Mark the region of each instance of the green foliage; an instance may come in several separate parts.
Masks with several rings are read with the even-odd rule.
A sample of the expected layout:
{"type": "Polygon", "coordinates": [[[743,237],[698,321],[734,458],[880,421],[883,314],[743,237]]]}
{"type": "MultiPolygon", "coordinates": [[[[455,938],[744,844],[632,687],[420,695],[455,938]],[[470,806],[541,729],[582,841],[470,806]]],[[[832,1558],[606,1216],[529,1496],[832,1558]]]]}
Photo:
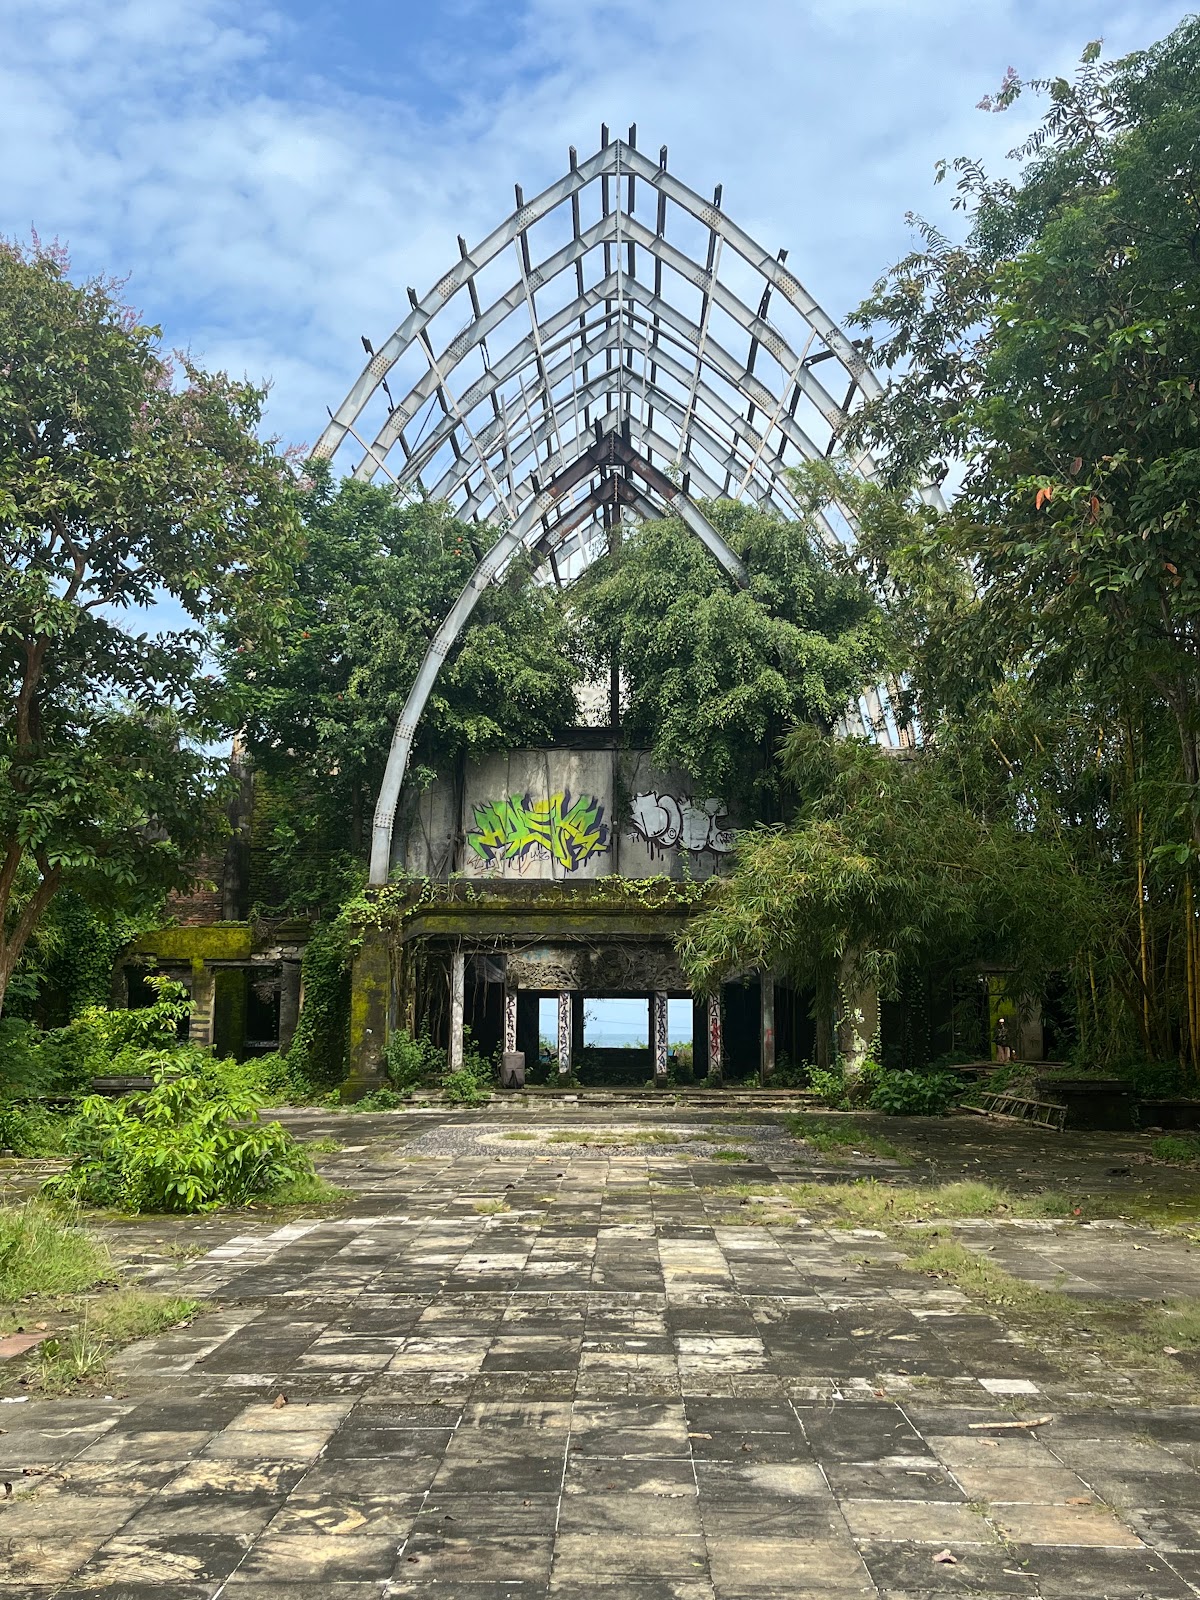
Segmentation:
{"type": "Polygon", "coordinates": [[[810,1064],[807,1068],[807,1086],[819,1099],[822,1103],[833,1109],[847,1109],[850,1104],[849,1091],[843,1071],[839,1068],[823,1069],[810,1064]]]}
{"type": "Polygon", "coordinates": [[[395,1110],[406,1103],[406,1096],[385,1084],[375,1088],[354,1102],[351,1109],[357,1112],[379,1112],[395,1110]]]}
{"type": "Polygon", "coordinates": [[[312,928],[302,961],[304,1001],[287,1058],[289,1070],[298,1081],[329,1090],[345,1078],[347,1067],[350,1000],[350,967],[357,940],[354,908],[358,902],[353,898],[312,928]]]}
{"type": "Polygon", "coordinates": [[[111,282],[71,283],[60,251],[0,243],[0,678],[0,1003],[16,965],[58,891],[69,886],[85,903],[136,914],[191,878],[192,864],[223,830],[218,757],[204,752],[217,730],[207,671],[214,624],[248,642],[267,643],[276,621],[297,532],[291,474],[273,447],[258,438],[264,391],[184,364],[179,375],[157,346],[158,333],[121,305],[111,282]],[[191,625],[158,635],[135,632],[120,617],[165,596],[178,603],[191,625]]]}
{"type": "Polygon", "coordinates": [[[40,1157],[57,1155],[63,1150],[66,1136],[66,1118],[34,1100],[16,1098],[0,1100],[0,1148],[20,1157],[40,1157]]]}
{"type": "Polygon", "coordinates": [[[131,1288],[126,1288],[84,1305],[82,1322],[63,1336],[48,1339],[39,1347],[38,1388],[46,1394],[66,1394],[84,1381],[104,1377],[110,1356],[123,1345],[153,1335],[190,1319],[200,1306],[197,1300],[131,1288]]]}
{"type": "Polygon", "coordinates": [[[484,1058],[474,1046],[469,1029],[465,1031],[463,1066],[456,1072],[446,1071],[441,1080],[441,1089],[446,1100],[452,1103],[467,1105],[478,1105],[486,1102],[496,1082],[496,1069],[493,1063],[484,1058]]]}
{"type": "Polygon", "coordinates": [[[816,993],[818,1066],[831,1067],[834,994],[848,971],[890,993],[907,967],[988,959],[1010,967],[1012,993],[1036,989],[1051,969],[1072,959],[1097,921],[1097,887],[1074,872],[1069,854],[1057,843],[1007,819],[982,816],[965,796],[955,762],[934,748],[899,760],[865,741],[828,738],[805,726],[785,741],[783,765],[799,796],[796,818],[789,826],[740,833],[731,876],[713,884],[703,909],[691,920],[680,944],[681,959],[696,988],[707,989],[728,973],[746,969],[778,972],[816,993]]]}
{"type": "Polygon", "coordinates": [[[76,1154],[69,1170],[47,1181],[44,1191],[52,1197],[135,1212],[156,1211],[194,1213],[247,1202],[312,1173],[311,1162],[301,1146],[277,1123],[260,1122],[258,1095],[227,1085],[216,1067],[205,1071],[191,1059],[181,1069],[180,1053],[146,1051],[141,1058],[142,1070],[152,1073],[152,1090],[112,1100],[90,1095],[82,1103],[69,1131],[69,1145],[76,1154]]]}
{"type": "Polygon", "coordinates": [[[661,767],[680,767],[707,793],[728,797],[760,790],[760,800],[778,787],[773,755],[780,737],[793,722],[817,720],[829,727],[883,662],[884,630],[879,610],[857,578],[835,571],[810,525],[786,523],[741,503],[717,502],[706,505],[706,513],[750,569],[749,585],[740,591],[682,523],[674,520],[646,524],[626,535],[613,558],[592,568],[574,589],[583,658],[594,673],[606,673],[614,656],[620,660],[628,701],[621,720],[628,740],[649,746],[661,767]]]}
{"type": "Polygon", "coordinates": [[[849,1151],[877,1155],[887,1159],[900,1159],[900,1152],[888,1141],[863,1130],[856,1119],[835,1120],[823,1119],[806,1114],[801,1114],[788,1119],[788,1128],[796,1138],[802,1139],[824,1154],[839,1155],[849,1151]]]}
{"type": "Polygon", "coordinates": [[[869,1107],[889,1115],[943,1116],[962,1092],[963,1085],[954,1074],[941,1072],[921,1072],[906,1070],[880,1070],[874,1077],[868,1100],[869,1107]]]}

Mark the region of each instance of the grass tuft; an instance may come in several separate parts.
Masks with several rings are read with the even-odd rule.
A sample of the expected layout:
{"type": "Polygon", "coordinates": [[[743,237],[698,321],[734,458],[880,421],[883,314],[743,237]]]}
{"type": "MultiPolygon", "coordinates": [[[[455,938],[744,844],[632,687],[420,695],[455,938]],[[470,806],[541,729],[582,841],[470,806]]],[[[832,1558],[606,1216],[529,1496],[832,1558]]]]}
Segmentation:
{"type": "Polygon", "coordinates": [[[1193,1136],[1167,1135],[1155,1139],[1151,1145],[1151,1153],[1156,1160],[1172,1163],[1192,1163],[1200,1159],[1200,1138],[1193,1136]]]}
{"type": "Polygon", "coordinates": [[[507,1212],[511,1209],[506,1201],[499,1199],[492,1200],[481,1200],[473,1203],[473,1210],[479,1215],[492,1215],[507,1212]]]}
{"type": "Polygon", "coordinates": [[[78,1227],[64,1220],[62,1214],[47,1206],[31,1201],[24,1205],[0,1207],[0,1302],[13,1302],[31,1294],[51,1294],[78,1293],[112,1277],[112,1270],[107,1250],[78,1227]]]}
{"type": "Polygon", "coordinates": [[[300,1176],[279,1184],[257,1197],[252,1206],[290,1207],[333,1204],[349,1197],[349,1191],[332,1184],[314,1173],[300,1176]]]}
{"type": "Polygon", "coordinates": [[[854,1119],[832,1120],[805,1114],[799,1114],[786,1119],[789,1131],[824,1154],[838,1156],[848,1153],[871,1154],[884,1159],[903,1160],[901,1153],[890,1141],[863,1130],[854,1119]]]}

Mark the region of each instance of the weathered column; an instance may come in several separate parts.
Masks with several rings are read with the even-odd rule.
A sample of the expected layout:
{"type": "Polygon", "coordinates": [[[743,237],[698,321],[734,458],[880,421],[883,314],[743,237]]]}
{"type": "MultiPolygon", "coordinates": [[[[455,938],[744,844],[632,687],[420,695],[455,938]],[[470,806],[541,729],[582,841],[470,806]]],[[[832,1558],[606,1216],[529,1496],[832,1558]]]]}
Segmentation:
{"type": "Polygon", "coordinates": [[[774,1073],[776,1049],[775,1032],[775,985],[773,973],[763,972],[760,976],[760,1084],[765,1087],[774,1073]]]}
{"type": "Polygon", "coordinates": [[[517,1037],[518,998],[516,987],[506,987],[504,993],[504,1019],[503,1050],[507,1053],[516,1052],[518,1048],[517,1037]]]}
{"type": "Polygon", "coordinates": [[[454,1073],[462,1068],[464,1055],[465,958],[460,947],[452,951],[450,967],[450,1001],[448,1059],[449,1070],[454,1073]]]}
{"type": "Polygon", "coordinates": [[[281,1054],[287,1052],[294,1036],[299,1016],[301,996],[301,961],[284,959],[281,964],[279,1025],[279,1040],[278,1047],[281,1054]]]}
{"type": "Polygon", "coordinates": [[[715,995],[710,995],[707,1000],[706,1011],[708,1051],[708,1084],[715,1086],[723,1086],[723,1035],[721,1001],[721,995],[719,989],[715,995]]]}
{"type": "Polygon", "coordinates": [[[879,1004],[877,988],[854,978],[852,966],[843,962],[840,980],[842,1006],[837,1028],[837,1043],[845,1074],[852,1078],[858,1075],[869,1055],[874,1038],[879,1028],[879,1004]]]}
{"type": "Polygon", "coordinates": [[[386,936],[379,932],[368,932],[354,957],[351,976],[349,1059],[349,1074],[341,1090],[342,1100],[354,1101],[382,1082],[391,987],[391,965],[389,945],[386,936]]]}
{"type": "Polygon", "coordinates": [[[571,1052],[573,1023],[572,991],[563,990],[558,993],[558,1015],[557,1020],[558,1042],[558,1075],[560,1079],[570,1076],[572,1068],[572,1056],[571,1052]]]}
{"type": "Polygon", "coordinates": [[[189,1042],[204,1047],[212,1045],[215,1007],[215,972],[205,964],[202,958],[194,958],[192,962],[191,996],[192,1006],[189,1021],[189,1042]]]}
{"type": "Polygon", "coordinates": [[[668,1070],[668,996],[662,992],[655,992],[650,1003],[651,1046],[653,1053],[655,1087],[663,1087],[667,1084],[668,1070]]]}

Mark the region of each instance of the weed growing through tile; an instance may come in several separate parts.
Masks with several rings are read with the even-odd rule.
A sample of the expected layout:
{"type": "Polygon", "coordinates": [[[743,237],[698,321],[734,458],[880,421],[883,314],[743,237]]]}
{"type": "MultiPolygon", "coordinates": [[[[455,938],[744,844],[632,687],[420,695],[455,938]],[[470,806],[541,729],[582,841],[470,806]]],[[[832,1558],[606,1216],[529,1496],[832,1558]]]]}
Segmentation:
{"type": "Polygon", "coordinates": [[[63,1394],[90,1380],[104,1377],[110,1357],[121,1347],[136,1340],[153,1336],[193,1316],[199,1304],[196,1300],[130,1288],[85,1305],[81,1323],[60,1338],[46,1340],[40,1348],[37,1386],[46,1394],[63,1394]]]}
{"type": "Polygon", "coordinates": [[[1195,1380],[1175,1358],[1200,1353],[1200,1299],[1175,1299],[1156,1304],[1089,1301],[1048,1289],[1014,1276],[986,1256],[955,1242],[940,1242],[915,1254],[907,1264],[910,1269],[950,1281],[978,1304],[1002,1311],[1005,1317],[1043,1345],[1049,1353],[1060,1355],[1065,1347],[1085,1348],[1111,1366],[1136,1368],[1140,1373],[1195,1389],[1195,1380]]]}
{"type": "Polygon", "coordinates": [[[506,1201],[497,1199],[498,1200],[481,1200],[473,1203],[473,1210],[479,1215],[492,1215],[507,1212],[511,1209],[506,1201]]]}
{"type": "Polygon", "coordinates": [[[303,1141],[304,1147],[310,1154],[319,1153],[333,1153],[340,1152],[344,1147],[342,1142],[329,1134],[312,1140],[303,1141]]]}
{"type": "Polygon", "coordinates": [[[284,1209],[302,1206],[327,1205],[335,1204],[349,1197],[349,1191],[333,1184],[313,1172],[279,1182],[248,1205],[247,1209],[284,1209]]]}

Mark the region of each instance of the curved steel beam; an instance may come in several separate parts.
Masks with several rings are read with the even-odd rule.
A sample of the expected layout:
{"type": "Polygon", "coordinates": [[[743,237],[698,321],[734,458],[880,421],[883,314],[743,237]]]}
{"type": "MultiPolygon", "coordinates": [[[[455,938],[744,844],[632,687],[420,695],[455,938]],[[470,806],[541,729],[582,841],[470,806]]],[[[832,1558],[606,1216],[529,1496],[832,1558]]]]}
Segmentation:
{"type": "MultiPolygon", "coordinates": [[[[711,203],[667,173],[665,148],[657,165],[625,141],[603,144],[528,204],[517,189],[517,209],[472,251],[460,238],[460,258],[421,300],[410,290],[412,309],[377,352],[364,339],[369,359],[318,442],[313,455],[330,458],[348,437],[364,450],[353,475],[366,480],[383,470],[400,492],[427,492],[421,473],[437,477],[433,495],[450,500],[459,515],[508,519],[432,639],[397,725],[374,823],[371,881],[386,880],[395,813],[415,730],[439,670],[485,588],[518,550],[540,543],[552,557],[586,520],[615,500],[641,515],[675,512],[736,581],[745,581],[741,563],[688,495],[651,463],[651,453],[684,468],[687,483],[709,498],[749,498],[788,517],[801,511],[787,476],[791,464],[827,457],[844,430],[857,394],[873,398],[882,387],[853,344],[788,270],[726,216],[717,193],[711,203]],[[530,258],[529,229],[561,208],[569,209],[570,239],[539,263],[530,258]],[[703,228],[707,255],[700,261],[667,238],[668,204],[703,228]],[[516,257],[517,277],[485,309],[478,279],[510,249],[516,257]],[[763,286],[757,310],[721,278],[722,260],[745,262],[763,286]],[[410,350],[423,356],[424,369],[396,405],[387,378],[410,350]],[[369,444],[357,431],[363,411],[382,388],[389,414],[369,444]],[[465,288],[472,314],[451,338],[436,320],[465,288]],[[699,323],[673,303],[663,275],[700,293],[699,323]],[[572,272],[574,291],[556,311],[544,315],[538,298],[572,272]],[[804,325],[794,342],[766,315],[773,297],[804,325]],[[443,414],[425,438],[410,443],[404,431],[436,402],[443,414]],[[723,345],[711,318],[717,315],[749,344],[745,360],[723,345]],[[579,200],[585,189],[601,186],[601,218],[584,228],[579,200]],[[830,361],[846,381],[845,399],[834,399],[817,364],[830,361]],[[638,185],[657,211],[654,229],[634,214],[638,185]],[[754,370],[760,350],[774,358],[780,376],[768,383],[754,370]],[[600,281],[586,287],[585,263],[603,257],[600,281]],[[546,512],[570,493],[576,501],[550,525],[546,512]],[[653,287],[636,277],[639,258],[650,264],[653,287]],[[387,458],[398,444],[405,460],[394,473],[387,458]],[[805,427],[816,412],[818,437],[830,441],[822,448],[805,427]],[[604,422],[593,439],[594,412],[604,407],[604,422]],[[599,481],[580,497],[578,487],[599,474],[599,481]],[[554,474],[543,490],[536,473],[554,474]]],[[[844,714],[847,730],[888,729],[887,688],[881,685],[844,714]]],[[[828,546],[847,549],[828,519],[819,519],[828,546]]],[[[865,453],[853,465],[867,477],[876,470],[865,453]]]]}

